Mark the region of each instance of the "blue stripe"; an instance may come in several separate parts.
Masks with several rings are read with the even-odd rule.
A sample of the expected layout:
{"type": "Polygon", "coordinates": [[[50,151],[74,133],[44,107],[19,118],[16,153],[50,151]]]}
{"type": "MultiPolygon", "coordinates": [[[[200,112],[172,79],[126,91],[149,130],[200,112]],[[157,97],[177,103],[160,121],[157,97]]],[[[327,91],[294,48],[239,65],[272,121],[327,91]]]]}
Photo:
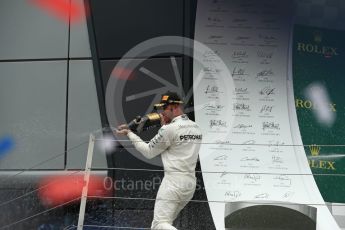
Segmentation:
{"type": "Polygon", "coordinates": [[[4,137],[0,139],[0,156],[5,154],[12,150],[14,147],[14,142],[13,138],[9,137],[4,137]]]}

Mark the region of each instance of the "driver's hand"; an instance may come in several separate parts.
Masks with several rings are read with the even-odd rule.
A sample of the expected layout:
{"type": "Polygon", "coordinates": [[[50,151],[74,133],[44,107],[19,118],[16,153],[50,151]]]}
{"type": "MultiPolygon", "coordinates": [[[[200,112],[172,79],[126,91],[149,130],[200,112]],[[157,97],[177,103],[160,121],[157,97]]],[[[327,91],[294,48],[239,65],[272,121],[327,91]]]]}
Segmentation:
{"type": "Polygon", "coordinates": [[[129,129],[127,124],[123,124],[121,125],[120,125],[116,128],[119,130],[125,129],[129,129]]]}
{"type": "Polygon", "coordinates": [[[123,124],[117,127],[117,130],[115,130],[114,134],[127,135],[130,131],[127,124],[123,124]]]}
{"type": "Polygon", "coordinates": [[[116,130],[116,134],[125,135],[126,135],[131,131],[128,129],[123,129],[121,130],[116,130]]]}

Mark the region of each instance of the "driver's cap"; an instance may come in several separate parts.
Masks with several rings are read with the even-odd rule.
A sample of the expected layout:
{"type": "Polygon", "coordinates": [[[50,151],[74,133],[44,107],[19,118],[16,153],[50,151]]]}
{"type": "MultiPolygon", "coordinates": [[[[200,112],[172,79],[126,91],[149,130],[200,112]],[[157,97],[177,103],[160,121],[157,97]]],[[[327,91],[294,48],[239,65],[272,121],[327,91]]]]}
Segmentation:
{"type": "Polygon", "coordinates": [[[181,99],[179,95],[177,93],[169,91],[162,95],[162,97],[160,103],[156,104],[154,104],[154,109],[163,109],[170,104],[182,104],[184,103],[181,99]]]}

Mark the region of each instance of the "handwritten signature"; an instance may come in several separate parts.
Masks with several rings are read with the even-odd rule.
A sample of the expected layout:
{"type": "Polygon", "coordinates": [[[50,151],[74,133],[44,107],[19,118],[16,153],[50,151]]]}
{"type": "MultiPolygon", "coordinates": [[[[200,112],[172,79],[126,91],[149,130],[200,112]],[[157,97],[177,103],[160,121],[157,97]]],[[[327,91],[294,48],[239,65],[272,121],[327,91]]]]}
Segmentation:
{"type": "Polygon", "coordinates": [[[271,88],[270,86],[267,86],[263,88],[259,91],[260,96],[261,95],[270,96],[270,95],[274,95],[275,93],[275,88],[271,88]]]}
{"type": "Polygon", "coordinates": [[[266,70],[263,70],[258,73],[257,72],[257,77],[272,76],[274,75],[274,72],[270,69],[266,70]]]}
{"type": "Polygon", "coordinates": [[[268,113],[272,112],[274,106],[263,105],[260,110],[260,113],[268,113]]]}
{"type": "Polygon", "coordinates": [[[209,39],[221,39],[224,37],[221,35],[213,35],[209,36],[209,39]]]}
{"type": "Polygon", "coordinates": [[[291,178],[287,177],[289,176],[284,175],[280,175],[275,177],[272,179],[279,181],[280,185],[290,186],[291,184],[291,178]]]}
{"type": "Polygon", "coordinates": [[[242,103],[235,103],[233,106],[233,110],[236,111],[251,111],[250,109],[250,105],[249,105],[242,103]]]}
{"type": "Polygon", "coordinates": [[[228,140],[222,141],[220,140],[215,141],[216,144],[230,144],[232,143],[228,140]]]}
{"type": "Polygon", "coordinates": [[[226,191],[225,193],[225,197],[229,197],[233,199],[234,199],[238,198],[242,195],[240,191],[226,191]]]}
{"type": "Polygon", "coordinates": [[[203,109],[207,109],[212,110],[210,109],[215,110],[220,110],[225,107],[223,105],[215,104],[207,104],[203,106],[203,109]]]}
{"type": "Polygon", "coordinates": [[[228,156],[226,155],[221,155],[216,157],[215,156],[214,160],[227,160],[228,158],[228,156]]]}
{"type": "Polygon", "coordinates": [[[271,41],[276,40],[276,37],[275,37],[271,35],[266,35],[261,34],[257,35],[260,36],[258,37],[267,41],[271,41]]]}
{"type": "Polygon", "coordinates": [[[211,74],[218,74],[222,72],[222,70],[220,69],[213,69],[209,67],[204,67],[203,71],[206,73],[211,74]]]}
{"type": "Polygon", "coordinates": [[[234,51],[232,55],[233,58],[247,58],[248,56],[246,51],[234,51]]]}
{"type": "Polygon", "coordinates": [[[219,87],[217,86],[212,86],[208,85],[205,91],[205,94],[214,93],[222,93],[219,91],[219,87]]]}
{"type": "Polygon", "coordinates": [[[227,127],[227,122],[222,120],[210,120],[209,124],[210,126],[210,128],[215,127],[227,127]]]}
{"type": "Polygon", "coordinates": [[[268,193],[260,193],[262,194],[255,195],[254,198],[257,199],[266,199],[270,196],[269,195],[268,193]]]}
{"type": "Polygon", "coordinates": [[[245,174],[244,177],[244,179],[248,179],[252,181],[255,181],[256,182],[261,179],[261,176],[260,175],[252,174],[245,174]]]}
{"type": "Polygon", "coordinates": [[[280,125],[278,123],[270,122],[263,122],[262,125],[263,130],[280,130],[280,125]]]}
{"type": "Polygon", "coordinates": [[[269,140],[268,143],[269,146],[276,146],[285,145],[285,142],[281,141],[273,140],[269,140]]]}
{"type": "Polygon", "coordinates": [[[239,124],[235,126],[232,128],[242,129],[251,128],[254,126],[252,125],[239,124]]]}
{"type": "Polygon", "coordinates": [[[291,191],[287,191],[289,192],[284,193],[282,197],[282,198],[286,198],[284,199],[292,197],[294,194],[295,193],[291,191]]]}
{"type": "Polygon", "coordinates": [[[221,22],[222,20],[220,18],[216,17],[208,17],[208,21],[213,22],[221,22]]]}
{"type": "Polygon", "coordinates": [[[250,157],[246,156],[246,157],[241,158],[240,161],[249,161],[258,162],[261,160],[259,158],[255,157],[250,157]]]}
{"type": "Polygon", "coordinates": [[[282,157],[277,156],[273,155],[272,158],[272,162],[275,163],[283,163],[283,161],[282,157]]]}
{"type": "Polygon", "coordinates": [[[235,93],[238,94],[248,94],[249,93],[248,88],[235,88],[235,93]]]}
{"type": "Polygon", "coordinates": [[[248,75],[245,73],[245,69],[241,68],[239,68],[235,67],[232,72],[232,75],[235,76],[241,76],[248,75]]]}
{"type": "Polygon", "coordinates": [[[273,56],[273,52],[270,52],[258,51],[257,54],[258,57],[262,58],[271,59],[273,56]]]}
{"type": "Polygon", "coordinates": [[[206,58],[217,57],[217,53],[219,52],[215,51],[204,51],[206,52],[202,55],[206,58]]]}

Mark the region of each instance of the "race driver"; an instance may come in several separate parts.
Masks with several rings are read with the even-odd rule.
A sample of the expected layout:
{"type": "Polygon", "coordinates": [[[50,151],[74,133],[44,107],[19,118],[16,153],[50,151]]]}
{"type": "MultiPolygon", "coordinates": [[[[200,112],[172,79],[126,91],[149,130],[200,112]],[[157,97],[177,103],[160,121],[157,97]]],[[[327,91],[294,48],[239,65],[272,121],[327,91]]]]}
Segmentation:
{"type": "Polygon", "coordinates": [[[119,125],[117,134],[127,135],[137,150],[143,154],[146,158],[150,159],[160,154],[161,156],[164,168],[164,177],[157,193],[154,209],[154,217],[152,222],[151,229],[156,229],[177,230],[172,225],[178,214],[192,198],[195,191],[196,184],[195,169],[198,157],[202,136],[201,132],[198,125],[187,117],[183,110],[183,102],[177,93],[169,91],[163,95],[159,104],[155,104],[155,108],[160,112],[162,127],[159,129],[158,134],[147,143],[131,131],[129,130],[127,125],[119,125]]]}

